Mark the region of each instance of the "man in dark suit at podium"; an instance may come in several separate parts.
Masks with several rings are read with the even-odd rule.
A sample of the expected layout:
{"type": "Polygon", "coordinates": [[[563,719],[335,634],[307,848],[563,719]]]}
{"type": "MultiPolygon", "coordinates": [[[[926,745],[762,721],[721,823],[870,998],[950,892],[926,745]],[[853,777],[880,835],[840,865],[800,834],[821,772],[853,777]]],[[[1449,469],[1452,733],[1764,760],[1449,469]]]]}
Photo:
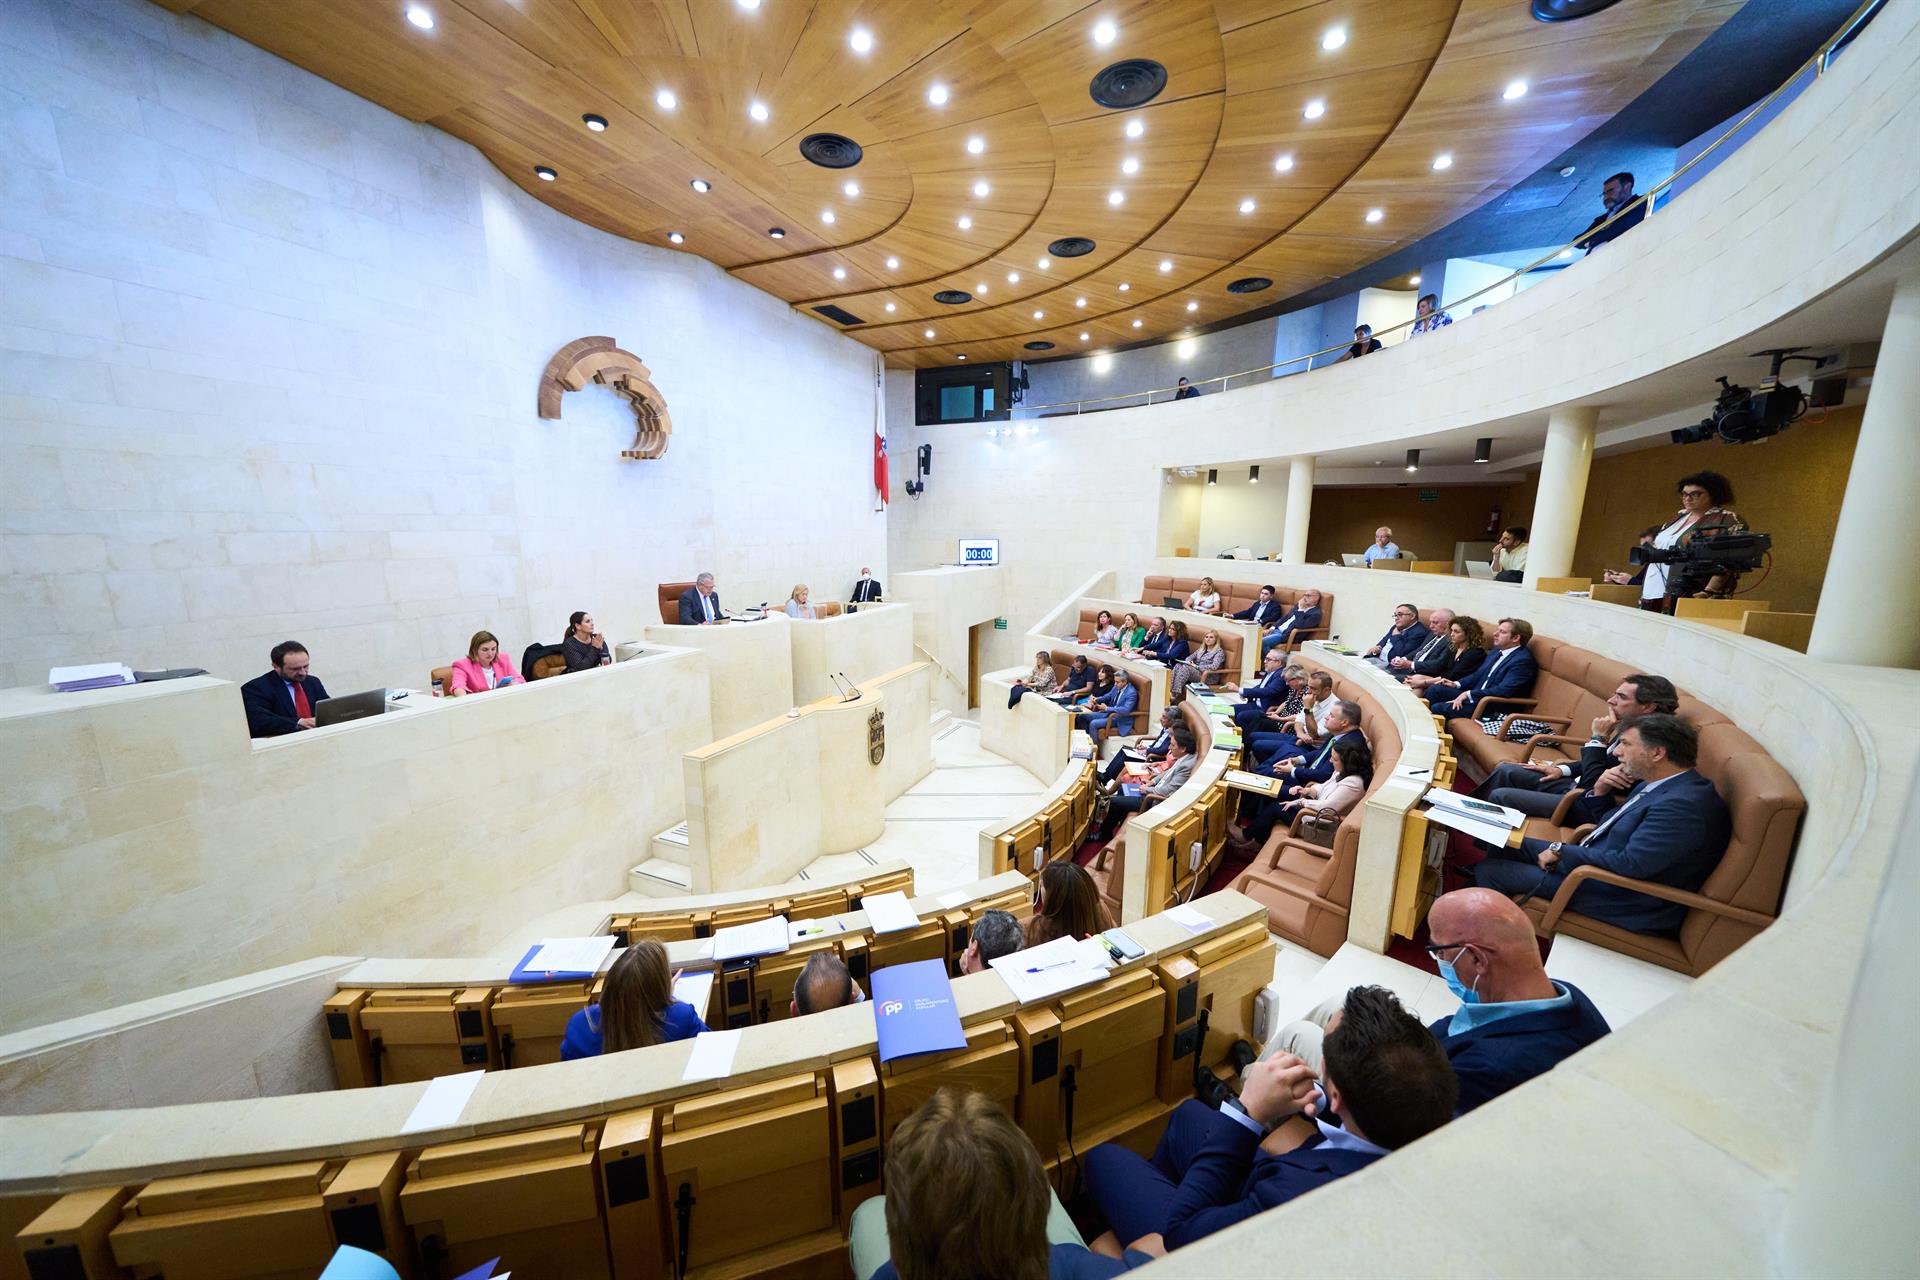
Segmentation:
{"type": "Polygon", "coordinates": [[[860,572],[860,578],[856,583],[849,601],[854,606],[880,602],[882,597],[882,583],[872,577],[870,568],[864,566],[860,572]]]}
{"type": "Polygon", "coordinates": [[[309,674],[310,654],[300,642],[287,641],[273,647],[269,654],[273,670],[245,683],[241,690],[251,736],[257,738],[279,736],[315,727],[313,706],[329,696],[322,682],[309,674]]]}
{"type": "Polygon", "coordinates": [[[695,586],[683,592],[678,601],[680,625],[704,625],[720,621],[724,615],[714,587],[715,580],[711,573],[702,573],[697,577],[695,586]]]}

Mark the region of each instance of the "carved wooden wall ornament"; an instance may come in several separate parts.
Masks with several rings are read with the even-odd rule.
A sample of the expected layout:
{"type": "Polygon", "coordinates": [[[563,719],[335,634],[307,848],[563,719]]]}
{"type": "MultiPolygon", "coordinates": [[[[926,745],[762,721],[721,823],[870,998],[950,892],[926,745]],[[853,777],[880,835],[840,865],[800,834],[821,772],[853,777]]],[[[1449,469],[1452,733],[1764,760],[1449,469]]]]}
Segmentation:
{"type": "Polygon", "coordinates": [[[631,404],[636,418],[636,437],[620,456],[631,459],[658,459],[665,453],[672,429],[666,403],[650,379],[650,372],[637,356],[619,348],[611,337],[589,336],[568,343],[550,360],[541,377],[538,394],[538,415],[544,419],[560,419],[563,394],[584,388],[590,380],[609,387],[631,404]]]}

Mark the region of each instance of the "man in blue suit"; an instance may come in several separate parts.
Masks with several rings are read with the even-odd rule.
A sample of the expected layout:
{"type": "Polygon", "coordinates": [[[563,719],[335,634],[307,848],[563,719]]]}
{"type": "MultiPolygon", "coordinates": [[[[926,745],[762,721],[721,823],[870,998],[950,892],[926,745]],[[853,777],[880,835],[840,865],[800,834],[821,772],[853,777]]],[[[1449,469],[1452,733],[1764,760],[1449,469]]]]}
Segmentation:
{"type": "Polygon", "coordinates": [[[720,621],[724,616],[715,588],[715,580],[713,574],[704,572],[697,576],[695,586],[681,593],[678,603],[680,625],[703,625],[720,621]]]}
{"type": "MultiPolygon", "coordinates": [[[[1262,678],[1254,684],[1238,690],[1244,702],[1234,708],[1234,721],[1244,730],[1258,728],[1268,724],[1268,709],[1280,704],[1297,683],[1304,683],[1305,675],[1303,668],[1287,668],[1284,655],[1269,651],[1264,657],[1262,678]],[[1298,671],[1298,681],[1289,677],[1298,671]]],[[[1237,687],[1230,683],[1223,687],[1223,692],[1235,692],[1237,687]]]]}
{"type": "Polygon", "coordinates": [[[1112,1230],[1093,1244],[1095,1251],[1117,1253],[1120,1243],[1148,1251],[1176,1248],[1240,1222],[1360,1168],[1442,1126],[1454,1113],[1458,1095],[1455,1075],[1435,1039],[1386,989],[1372,986],[1352,988],[1325,1038],[1323,1080],[1316,1084],[1311,1066],[1289,1054],[1250,1065],[1239,1099],[1214,1108],[1191,1098],[1174,1111],[1150,1161],[1117,1144],[1101,1144],[1084,1159],[1087,1187],[1112,1230]]]}
{"type": "Polygon", "coordinates": [[[273,647],[269,654],[273,670],[243,684],[241,692],[251,738],[279,736],[315,727],[313,706],[329,696],[321,680],[309,674],[310,654],[301,642],[287,641],[273,647]]]}
{"type": "Polygon", "coordinates": [[[1246,609],[1233,613],[1231,617],[1238,620],[1250,621],[1264,628],[1277,619],[1286,611],[1275,598],[1275,589],[1270,585],[1263,585],[1259,590],[1257,601],[1246,609]]]}
{"type": "Polygon", "coordinates": [[[1389,667],[1394,659],[1408,657],[1419,650],[1431,637],[1431,633],[1421,625],[1416,607],[1409,602],[1395,606],[1392,625],[1383,638],[1361,656],[1376,666],[1389,667]]]}
{"type": "Polygon", "coordinates": [[[1293,609],[1269,626],[1263,626],[1261,642],[1263,656],[1275,648],[1284,646],[1288,641],[1323,625],[1322,594],[1317,590],[1309,589],[1301,592],[1293,609]]]}
{"type": "Polygon", "coordinates": [[[1493,637],[1495,649],[1473,673],[1460,682],[1436,680],[1427,686],[1425,696],[1435,712],[1447,718],[1460,717],[1477,718],[1482,702],[1492,697],[1511,698],[1524,697],[1532,688],[1537,676],[1537,664],[1527,646],[1534,634],[1531,624],[1522,618],[1501,619],[1493,637]]]}
{"type": "MultiPolygon", "coordinates": [[[[1711,782],[1695,770],[1699,735],[1678,716],[1656,714],[1640,717],[1620,734],[1619,753],[1624,769],[1637,780],[1621,806],[1601,821],[1580,845],[1526,838],[1519,849],[1500,848],[1472,870],[1475,884],[1507,894],[1552,898],[1569,876],[1585,865],[1690,892],[1698,891],[1723,856],[1731,831],[1729,812],[1711,782]]],[[[1568,909],[1634,932],[1673,936],[1686,916],[1687,907],[1583,876],[1568,909]]]]}
{"type": "Polygon", "coordinates": [[[1087,705],[1087,711],[1075,715],[1075,726],[1088,732],[1098,738],[1102,728],[1111,725],[1114,733],[1123,736],[1131,734],[1136,711],[1139,704],[1138,690],[1126,672],[1115,668],[1113,690],[1105,700],[1094,700],[1087,705]]]}

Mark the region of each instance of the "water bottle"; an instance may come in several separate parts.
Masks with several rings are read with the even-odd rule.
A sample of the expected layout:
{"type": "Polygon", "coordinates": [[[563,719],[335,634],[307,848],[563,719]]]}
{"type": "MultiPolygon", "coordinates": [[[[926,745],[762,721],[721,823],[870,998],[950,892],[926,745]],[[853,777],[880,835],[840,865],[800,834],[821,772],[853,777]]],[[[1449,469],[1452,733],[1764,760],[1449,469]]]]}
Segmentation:
{"type": "Polygon", "coordinates": [[[431,696],[438,699],[444,695],[443,681],[438,678],[434,678],[431,683],[431,696]]]}
{"type": "Polygon", "coordinates": [[[609,652],[603,650],[598,665],[603,667],[611,665],[612,660],[609,652]]]}

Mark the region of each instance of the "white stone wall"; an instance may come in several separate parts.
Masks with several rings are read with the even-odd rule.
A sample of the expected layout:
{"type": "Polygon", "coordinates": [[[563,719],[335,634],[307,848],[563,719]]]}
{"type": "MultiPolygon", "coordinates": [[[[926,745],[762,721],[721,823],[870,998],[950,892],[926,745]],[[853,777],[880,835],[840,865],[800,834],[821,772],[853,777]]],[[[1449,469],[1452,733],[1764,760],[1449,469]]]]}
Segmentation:
{"type": "Polygon", "coordinates": [[[558,641],[568,612],[587,607],[609,635],[628,639],[656,617],[654,584],[714,570],[727,600],[782,598],[795,580],[838,595],[865,562],[885,579],[885,516],[871,512],[872,353],[699,259],[600,234],[527,198],[467,144],[388,112],[201,22],[137,0],[4,0],[0,27],[0,686],[42,682],[50,664],[119,659],[140,667],[195,665],[232,679],[261,673],[273,642],[298,637],[333,690],[420,684],[486,627],[516,659],[531,640],[558,641]],[[676,427],[664,460],[621,461],[634,424],[623,403],[601,387],[566,396],[560,422],[535,416],[536,379],[559,346],[585,334],[608,334],[648,362],[676,427]]]}

